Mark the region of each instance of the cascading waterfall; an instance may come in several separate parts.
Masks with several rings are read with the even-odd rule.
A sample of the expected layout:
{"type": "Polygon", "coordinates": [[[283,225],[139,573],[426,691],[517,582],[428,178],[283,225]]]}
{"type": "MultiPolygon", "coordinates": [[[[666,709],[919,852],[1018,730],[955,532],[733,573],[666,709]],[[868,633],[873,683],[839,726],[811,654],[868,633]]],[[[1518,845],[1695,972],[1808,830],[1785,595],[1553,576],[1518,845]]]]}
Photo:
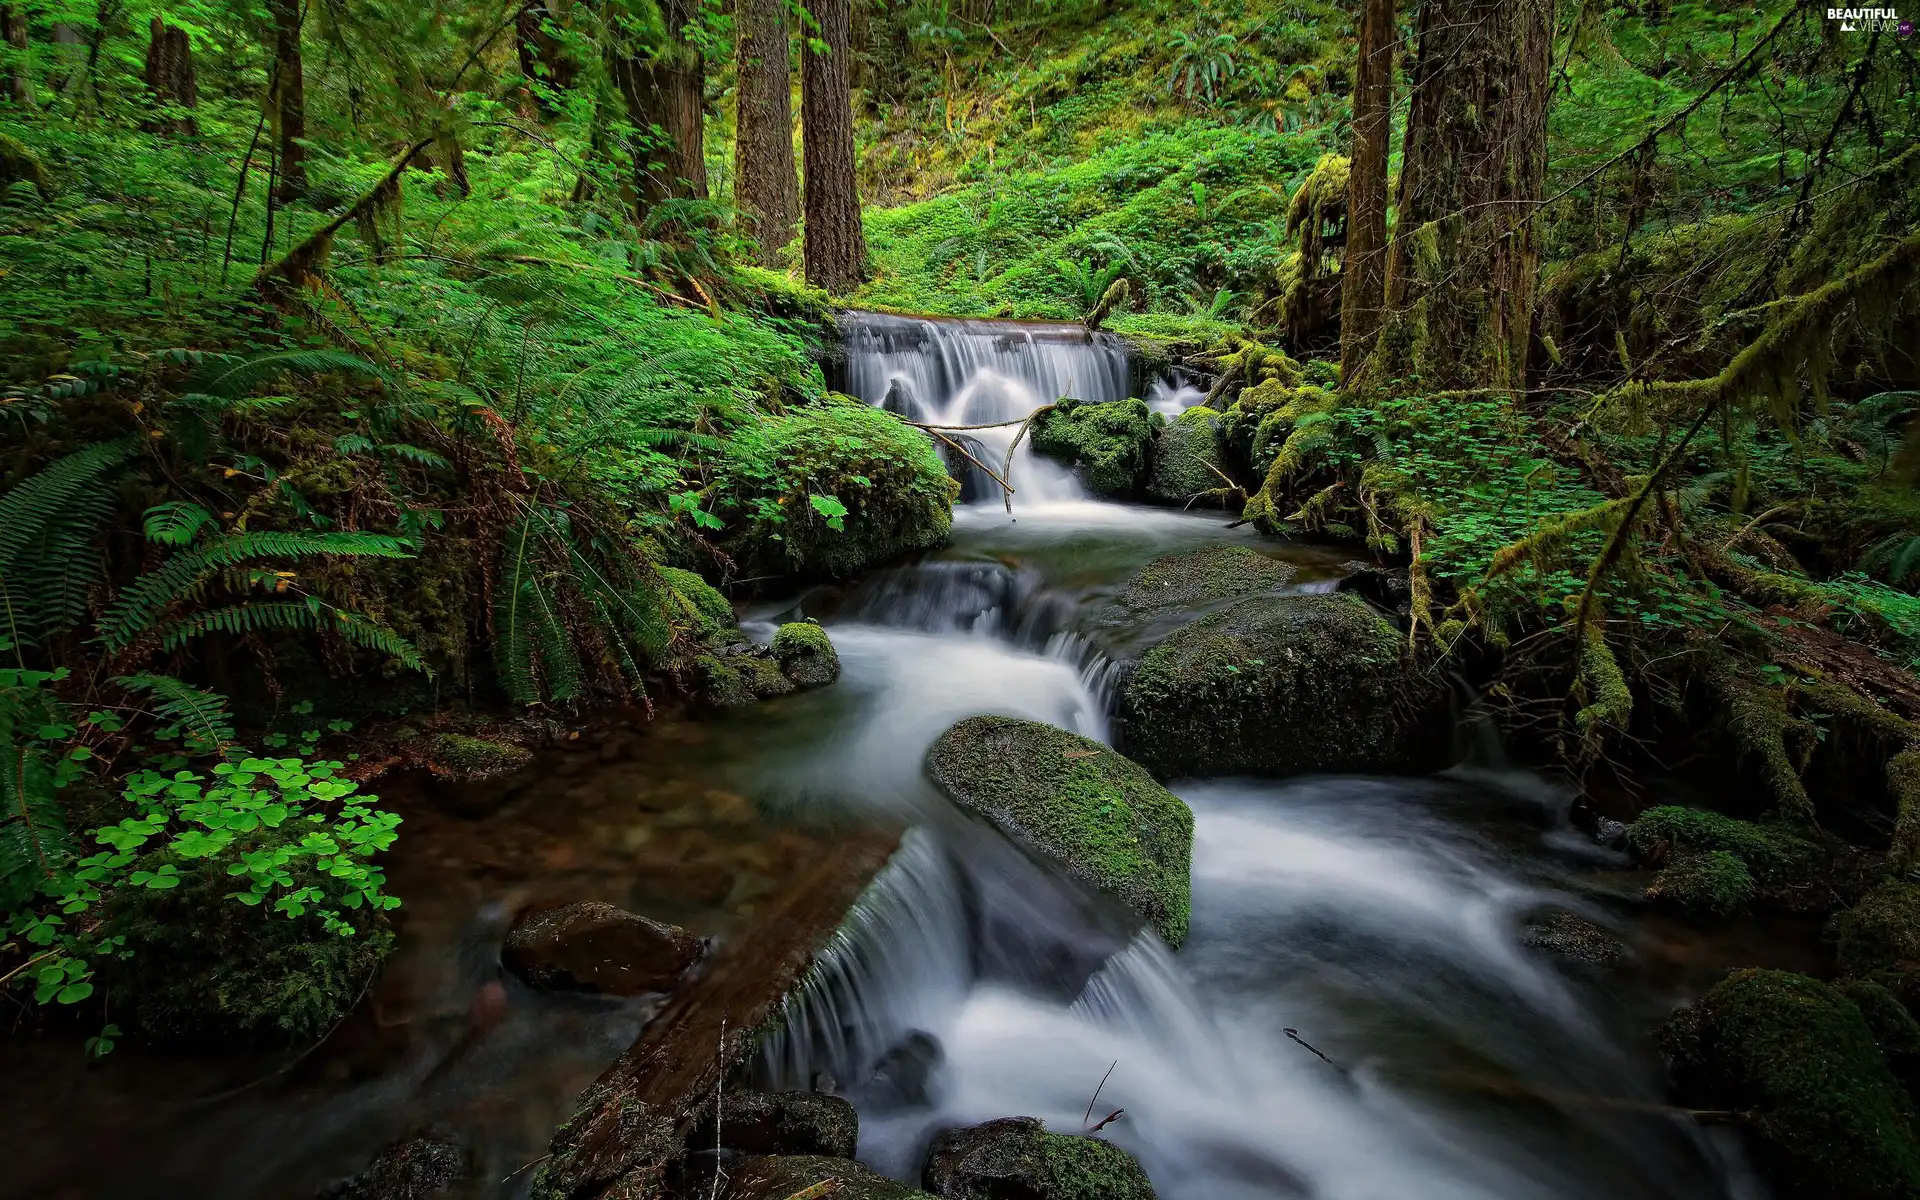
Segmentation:
{"type": "MultiPolygon", "coordinates": [[[[846,312],[840,318],[846,350],[846,384],[849,394],[914,420],[947,425],[972,425],[1020,421],[1038,408],[1066,396],[1096,403],[1128,397],[1132,370],[1126,345],[1120,339],[1070,324],[978,320],[940,321],[867,312],[846,312]]],[[[1071,472],[1040,456],[1032,455],[1025,440],[1011,462],[1016,504],[1036,505],[1086,499],[1085,491],[1071,472]]],[[[977,458],[999,471],[1018,425],[951,433],[977,458]]],[[[1001,488],[959,458],[964,499],[1000,502],[1001,488]]]]}

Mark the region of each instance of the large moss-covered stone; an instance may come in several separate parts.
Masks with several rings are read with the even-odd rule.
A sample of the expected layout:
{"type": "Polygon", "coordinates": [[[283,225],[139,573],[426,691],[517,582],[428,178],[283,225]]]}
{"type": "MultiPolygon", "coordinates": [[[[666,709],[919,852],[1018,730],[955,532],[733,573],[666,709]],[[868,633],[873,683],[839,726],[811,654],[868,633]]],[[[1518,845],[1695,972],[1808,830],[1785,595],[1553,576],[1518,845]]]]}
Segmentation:
{"type": "Polygon", "coordinates": [[[1146,482],[1152,441],[1163,420],[1139,398],[1092,404],[1071,398],[1062,400],[1032,421],[1030,436],[1034,451],[1072,466],[1089,489],[1104,497],[1138,496],[1146,482]]]}
{"type": "Polygon", "coordinates": [[[1222,473],[1217,428],[1222,415],[1202,405],[1185,410],[1159,430],[1153,442],[1147,491],[1152,498],[1170,503],[1185,504],[1198,495],[1230,485],[1222,473]]]}
{"type": "Polygon", "coordinates": [[[1246,599],[1179,629],[1143,656],[1125,684],[1120,701],[1123,749],[1159,777],[1234,774],[1280,775],[1318,771],[1396,771],[1432,769],[1445,764],[1447,741],[1439,688],[1410,662],[1402,636],[1357,597],[1333,593],[1246,599]]]}
{"type": "Polygon", "coordinates": [[[669,605],[673,619],[688,628],[696,640],[704,643],[722,639],[737,629],[737,621],[731,605],[724,596],[693,571],[673,567],[660,567],[659,572],[669,592],[669,605]]]}
{"type": "Polygon", "coordinates": [[[772,640],[771,651],[785,676],[799,686],[814,687],[832,683],[839,677],[841,667],[837,653],[825,630],[813,622],[801,621],[781,625],[772,640]]]}
{"type": "Polygon", "coordinates": [[[1863,979],[1841,979],[1834,986],[1858,1007],[1875,1041],[1893,1072],[1913,1096],[1920,1098],[1915,1088],[1920,1087],[1920,1023],[1891,990],[1876,981],[1863,979]]]}
{"type": "Polygon", "coordinates": [[[923,1173],[922,1186],[947,1200],[1154,1200],[1155,1193],[1144,1171],[1128,1152],[1099,1139],[1049,1133],[1038,1119],[1014,1116],[944,1132],[933,1141],[923,1173]]]}
{"type": "Polygon", "coordinates": [[[957,723],[936,741],[927,759],[932,778],[956,804],[993,822],[1010,836],[1059,865],[1067,873],[1124,901],[1176,948],[1185,937],[1189,919],[1193,819],[1190,810],[1139,766],[1108,747],[1050,725],[996,716],[978,716],[957,723]]]}
{"type": "Polygon", "coordinates": [[[1734,972],[1690,1008],[1675,1015],[1664,1034],[1683,1102],[1697,1107],[1743,1112],[1754,1152],[1781,1196],[1815,1196],[1837,1200],[1893,1200],[1920,1195],[1920,1146],[1913,1103],[1893,1077],[1858,1007],[1829,985],[1789,972],[1749,969],[1734,972]]]}
{"type": "Polygon", "coordinates": [[[1889,879],[1864,896],[1859,903],[1836,918],[1834,924],[1840,968],[1847,974],[1875,980],[1896,994],[1909,1008],[1920,1012],[1920,885],[1889,879]]]}
{"type": "Polygon", "coordinates": [[[801,1155],[851,1159],[857,1151],[858,1115],[852,1104],[837,1096],[808,1092],[769,1093],[750,1091],[728,1091],[722,1097],[717,1128],[712,1105],[702,1105],[698,1121],[688,1143],[692,1150],[708,1150],[717,1143],[726,1150],[753,1155],[801,1155]]]}
{"type": "Polygon", "coordinates": [[[1191,610],[1227,598],[1250,595],[1286,585],[1298,572],[1292,564],[1264,555],[1249,547],[1233,545],[1214,545],[1193,551],[1159,557],[1150,562],[1120,593],[1119,602],[1131,609],[1142,610],[1172,607],[1191,610]]]}
{"type": "Polygon", "coordinates": [[[820,1156],[749,1157],[729,1165],[723,1195],[729,1200],[795,1200],[800,1197],[840,1200],[930,1200],[926,1193],[880,1175],[851,1159],[820,1156]]]}

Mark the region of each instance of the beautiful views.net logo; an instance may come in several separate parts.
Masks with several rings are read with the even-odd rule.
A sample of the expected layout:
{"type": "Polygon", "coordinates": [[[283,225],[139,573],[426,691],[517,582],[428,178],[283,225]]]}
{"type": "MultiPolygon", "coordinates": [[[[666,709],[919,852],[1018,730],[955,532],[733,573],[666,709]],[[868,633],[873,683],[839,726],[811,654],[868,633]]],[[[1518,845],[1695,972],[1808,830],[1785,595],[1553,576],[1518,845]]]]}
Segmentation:
{"type": "Polygon", "coordinates": [[[1841,32],[1893,32],[1904,38],[1912,35],[1914,26],[1910,19],[1903,19],[1895,8],[1827,8],[1826,13],[1829,22],[1839,22],[1841,32]]]}

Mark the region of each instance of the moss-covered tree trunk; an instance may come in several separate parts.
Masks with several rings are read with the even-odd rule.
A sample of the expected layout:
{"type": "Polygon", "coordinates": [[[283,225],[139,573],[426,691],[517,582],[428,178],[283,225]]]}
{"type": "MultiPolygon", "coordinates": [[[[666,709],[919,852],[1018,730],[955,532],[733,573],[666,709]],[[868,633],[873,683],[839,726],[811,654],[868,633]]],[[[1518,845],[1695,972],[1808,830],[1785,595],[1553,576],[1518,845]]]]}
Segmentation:
{"type": "Polygon", "coordinates": [[[0,40],[11,53],[11,62],[5,75],[4,86],[0,93],[13,103],[25,106],[33,106],[35,98],[25,58],[29,43],[25,11],[20,5],[0,5],[0,40]]]}
{"type": "Polygon", "coordinates": [[[567,6],[562,0],[553,0],[549,3],[530,3],[515,17],[515,45],[517,61],[523,76],[531,85],[537,83],[541,87],[529,89],[535,102],[542,112],[552,114],[550,92],[567,90],[574,84],[578,66],[566,53],[551,26],[564,19],[567,6]],[[542,88],[550,94],[542,97],[542,88]]]}
{"type": "Polygon", "coordinates": [[[735,172],[735,199],[761,264],[773,267],[779,250],[791,240],[798,217],[798,184],[793,146],[788,31],[785,0],[738,0],[736,8],[737,70],[737,118],[735,172]]]}
{"type": "Polygon", "coordinates": [[[1362,0],[1358,34],[1357,62],[1352,92],[1353,142],[1348,179],[1346,243],[1342,269],[1341,326],[1341,378],[1354,380],[1379,328],[1385,295],[1387,235],[1388,150],[1391,130],[1392,75],[1398,36],[1395,0],[1362,0]]]}
{"type": "Polygon", "coordinates": [[[184,30],[166,23],[161,17],[154,16],[150,24],[150,38],[144,66],[144,77],[156,109],[155,116],[146,125],[151,131],[182,136],[198,136],[197,120],[190,111],[180,115],[170,115],[167,110],[193,110],[197,105],[197,85],[190,44],[184,30]]]}
{"type": "Polygon", "coordinates": [[[662,43],[647,50],[620,54],[612,65],[633,125],[640,130],[643,144],[637,147],[639,200],[644,207],[672,198],[708,198],[705,164],[703,106],[704,56],[687,38],[687,27],[699,17],[699,0],[664,0],[659,7],[666,27],[662,43]]]}
{"type": "Polygon", "coordinates": [[[834,293],[849,291],[865,277],[866,253],[857,187],[851,105],[849,0],[814,0],[809,9],[819,26],[818,36],[825,53],[817,51],[811,38],[803,50],[803,141],[805,180],[805,274],[808,282],[834,293]]]}
{"type": "Polygon", "coordinates": [[[1386,318],[1366,373],[1370,381],[1417,375],[1424,387],[1523,386],[1539,257],[1536,215],[1544,190],[1552,5],[1546,0],[1427,0],[1421,9],[1417,54],[1408,71],[1413,96],[1405,136],[1396,226],[1388,261],[1386,318]]]}
{"type": "Polygon", "coordinates": [[[305,135],[304,71],[301,46],[303,9],[301,0],[269,0],[269,9],[272,16],[275,54],[273,111],[278,150],[275,191],[276,203],[285,203],[305,194],[308,188],[304,141],[305,135]]]}

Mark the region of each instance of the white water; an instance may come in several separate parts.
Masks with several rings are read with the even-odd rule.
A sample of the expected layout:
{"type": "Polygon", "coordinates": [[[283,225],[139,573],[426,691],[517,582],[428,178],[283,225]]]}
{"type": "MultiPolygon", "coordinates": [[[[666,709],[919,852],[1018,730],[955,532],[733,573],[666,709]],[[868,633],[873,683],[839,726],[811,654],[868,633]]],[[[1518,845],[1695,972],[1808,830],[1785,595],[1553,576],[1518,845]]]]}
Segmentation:
{"type": "MultiPolygon", "coordinates": [[[[828,1086],[861,1108],[861,1158],[911,1182],[939,1129],[1020,1114],[1072,1133],[1114,1110],[1126,1112],[1101,1134],[1136,1154],[1163,1200],[1319,1199],[1743,1200],[1757,1196],[1725,1138],[1660,1115],[1658,1061],[1609,998],[1519,944],[1522,916],[1546,904],[1608,919],[1570,894],[1564,798],[1530,777],[1478,771],[1432,780],[1211,781],[1177,787],[1195,812],[1192,935],[1176,955],[1114,905],[1065,881],[935,795],[922,774],[926,748],[954,719],[986,711],[1049,721],[1100,739],[1119,668],[1077,623],[1081,598],[1168,550],[1239,536],[1195,517],[1088,501],[1059,480],[1014,526],[981,506],[958,513],[950,555],[871,576],[827,616],[846,671],[821,699],[833,715],[790,753],[768,752],[762,784],[848,797],[914,825],[902,851],[860,905],[759,1063],[765,1087],[828,1086]],[[1492,844],[1466,819],[1490,811],[1544,833],[1520,848],[1492,844]],[[1332,1066],[1284,1033],[1289,1027],[1334,1061],[1332,1066]]],[[[1124,360],[1087,338],[1028,339],[1031,328],[860,318],[849,322],[849,376],[861,396],[957,423],[1018,413],[1067,379],[1125,380],[1124,360]]]]}

